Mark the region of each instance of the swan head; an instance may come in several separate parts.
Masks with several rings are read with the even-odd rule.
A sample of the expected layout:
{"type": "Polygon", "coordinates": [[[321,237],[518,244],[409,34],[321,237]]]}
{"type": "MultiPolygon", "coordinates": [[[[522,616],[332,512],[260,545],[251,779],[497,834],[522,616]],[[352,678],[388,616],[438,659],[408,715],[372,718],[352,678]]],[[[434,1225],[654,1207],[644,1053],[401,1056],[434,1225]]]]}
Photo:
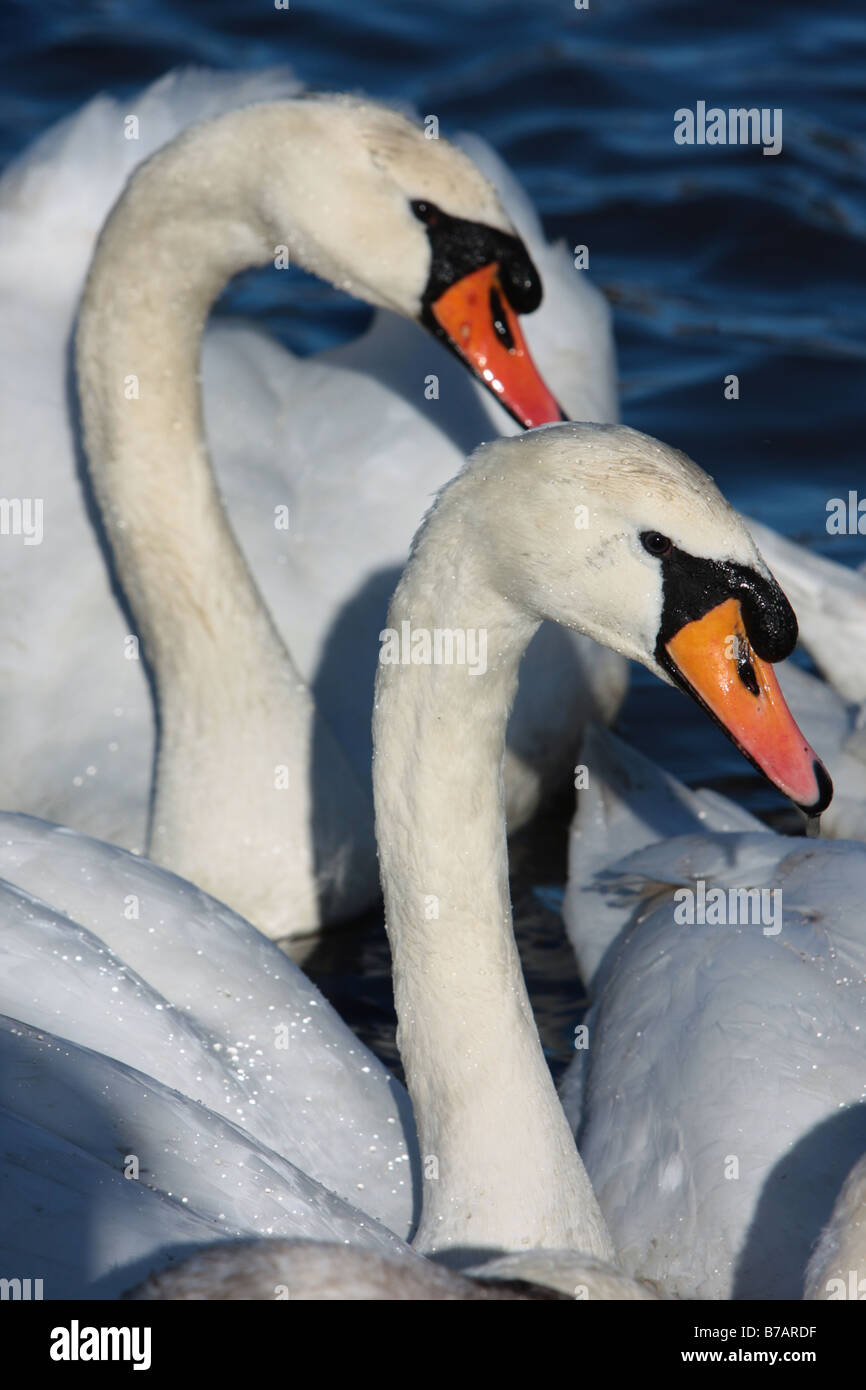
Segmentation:
{"type": "Polygon", "coordinates": [[[493,585],[536,617],[574,627],[642,665],[695,698],[755,766],[809,815],[821,814],[832,797],[832,782],[786,706],[771,664],[789,656],[797,641],[797,621],[789,602],[764,563],[740,516],[730,507],[709,476],[683,454],[635,430],[618,425],[557,424],[482,446],[456,483],[475,492],[472,508],[463,509],[467,525],[483,527],[476,553],[484,553],[493,585]]]}
{"type": "Polygon", "coordinates": [[[293,227],[294,252],[305,267],[359,298],[419,322],[461,360],[524,428],[565,417],[530,357],[518,319],[538,307],[542,294],[540,277],[490,183],[460,149],[384,106],[347,96],[312,97],[289,105],[303,112],[303,147],[295,130],[288,153],[294,173],[289,181],[272,180],[268,186],[269,222],[274,228],[293,227]]]}

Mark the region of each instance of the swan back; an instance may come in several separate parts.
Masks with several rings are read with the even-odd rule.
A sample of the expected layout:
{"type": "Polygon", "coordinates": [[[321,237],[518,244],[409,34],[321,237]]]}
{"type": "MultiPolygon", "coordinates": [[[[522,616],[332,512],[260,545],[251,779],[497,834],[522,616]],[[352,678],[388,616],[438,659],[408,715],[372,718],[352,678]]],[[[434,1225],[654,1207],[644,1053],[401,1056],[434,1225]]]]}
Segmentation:
{"type": "Polygon", "coordinates": [[[251,1141],[275,1152],[406,1236],[413,1212],[411,1162],[412,1118],[404,1090],[347,1027],[299,968],[248,923],[192,885],[145,860],[33,818],[0,814],[0,910],[8,968],[0,980],[0,1011],[63,1035],[72,1043],[144,1072],[247,1132],[251,1141]]]}
{"type": "Polygon", "coordinates": [[[846,1180],[833,1208],[833,1212],[807,1268],[804,1299],[815,1300],[866,1300],[866,1155],[856,1163],[846,1180]]]}
{"type": "Polygon", "coordinates": [[[322,1242],[272,1239],[264,1241],[224,1243],[155,1274],[124,1296],[132,1300],[265,1301],[416,1301],[651,1300],[657,1297],[650,1287],[630,1279],[603,1262],[567,1251],[526,1251],[493,1260],[468,1272],[468,1277],[419,1257],[399,1258],[383,1253],[322,1242]]]}
{"type": "Polygon", "coordinates": [[[44,1298],[114,1298],[172,1258],[182,1258],[217,1242],[272,1235],[356,1244],[411,1260],[411,1252],[395,1234],[224,1116],[132,1066],[5,1015],[0,1018],[0,1061],[6,1081],[0,1114],[4,1142],[0,1170],[4,1199],[0,1213],[0,1260],[4,1269],[45,1278],[44,1298]],[[21,1270],[23,1252],[34,1262],[21,1270]]]}
{"type": "Polygon", "coordinates": [[[720,796],[688,791],[608,737],[590,744],[589,812],[578,817],[588,839],[580,863],[588,875],[580,892],[570,885],[571,924],[591,962],[605,953],[592,981],[595,1004],[587,1020],[589,1047],[578,1053],[561,1093],[624,1268],[680,1297],[797,1298],[806,1262],[842,1181],[866,1141],[860,1017],[866,1001],[866,943],[859,906],[866,881],[864,846],[793,838],[749,827],[750,817],[720,796]],[[696,901],[703,882],[705,894],[722,893],[721,918],[683,922],[681,902],[696,901]],[[764,893],[761,920],[740,908],[740,891],[764,893]]]}
{"type": "MultiPolygon", "coordinates": [[[[368,1250],[350,1248],[329,1242],[274,1240],[221,1244],[151,1277],[125,1296],[134,1300],[265,1301],[476,1301],[524,1299],[531,1295],[518,1293],[505,1286],[489,1288],[415,1255],[400,1260],[368,1250]]],[[[557,1294],[538,1290],[535,1296],[557,1298],[557,1294]]]]}

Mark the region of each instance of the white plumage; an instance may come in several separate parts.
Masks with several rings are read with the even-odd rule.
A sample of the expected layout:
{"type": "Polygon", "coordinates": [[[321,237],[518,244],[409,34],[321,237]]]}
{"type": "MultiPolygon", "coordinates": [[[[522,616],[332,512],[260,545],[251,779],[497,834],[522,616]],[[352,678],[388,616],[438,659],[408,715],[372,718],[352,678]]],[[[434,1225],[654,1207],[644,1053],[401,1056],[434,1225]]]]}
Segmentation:
{"type": "Polygon", "coordinates": [[[846,1173],[866,1145],[866,927],[861,910],[866,881],[864,845],[776,836],[716,793],[690,792],[611,736],[595,729],[581,753],[592,771],[572,829],[565,920],[595,1004],[588,1018],[589,1046],[572,1066],[562,1096],[624,1268],[678,1297],[799,1298],[808,1259],[846,1173]],[[674,892],[702,882],[710,888],[779,891],[780,931],[737,919],[724,925],[677,924],[674,892]]]}

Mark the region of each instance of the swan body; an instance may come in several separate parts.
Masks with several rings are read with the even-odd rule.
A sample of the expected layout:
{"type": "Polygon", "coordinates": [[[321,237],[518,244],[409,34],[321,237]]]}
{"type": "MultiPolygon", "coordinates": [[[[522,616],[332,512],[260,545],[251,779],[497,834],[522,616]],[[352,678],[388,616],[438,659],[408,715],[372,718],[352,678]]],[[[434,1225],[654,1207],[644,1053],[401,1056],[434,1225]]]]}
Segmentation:
{"type": "Polygon", "coordinates": [[[424,1260],[387,1228],[322,1185],[231,1120],[124,1063],[3,1015],[0,1019],[0,1057],[7,1079],[0,1111],[5,1147],[0,1163],[4,1200],[0,1216],[0,1260],[20,1278],[40,1278],[45,1299],[246,1299],[337,1300],[609,1298],[654,1298],[653,1291],[601,1263],[566,1252],[526,1252],[473,1270],[471,1280],[424,1260]]]}
{"type": "Polygon", "coordinates": [[[562,1296],[576,1300],[653,1301],[658,1299],[658,1293],[647,1283],[629,1278],[618,1268],[593,1257],[569,1250],[556,1250],[537,1248],[504,1255],[465,1271],[472,1278],[483,1281],[492,1289],[497,1282],[523,1281],[543,1289],[555,1290],[562,1296]]]}
{"type": "Polygon", "coordinates": [[[3,921],[0,1011],[146,1076],[153,1082],[245,1132],[247,1145],[277,1152],[287,1162],[406,1237],[413,1220],[412,1120],[404,1090],[360,1043],[297,966],[246,922],[187,882],[124,851],[26,816],[0,815],[0,912],[3,921]]]}
{"type": "Polygon", "coordinates": [[[395,1234],[268,1147],[231,1120],[128,1065],[11,1018],[0,1018],[0,1051],[6,1079],[0,1115],[5,1140],[0,1165],[4,1197],[0,1218],[0,1255],[4,1268],[20,1277],[42,1277],[45,1299],[115,1298],[172,1259],[182,1259],[225,1240],[277,1236],[352,1243],[410,1260],[415,1256],[395,1234]]]}
{"type": "Polygon", "coordinates": [[[92,507],[83,491],[76,419],[70,392],[69,347],[77,306],[100,227],[135,165],[191,122],[215,116],[238,103],[290,95],[299,88],[289,74],[268,72],[247,76],[194,72],[166,77],[135,99],[139,140],[121,138],[125,106],[102,96],[51,130],[5,172],[0,183],[0,290],[3,330],[3,403],[0,426],[6,496],[44,499],[43,544],[0,547],[0,580],[4,592],[2,711],[4,727],[16,729],[17,758],[4,760],[1,805],[46,817],[140,852],[145,847],[154,737],[151,698],[140,660],[128,659],[130,622],[119,606],[92,524],[92,507]],[[26,632],[14,617],[27,608],[26,632]]]}
{"type": "Polygon", "coordinates": [[[452,1271],[423,1260],[398,1260],[363,1250],[323,1243],[270,1240],[216,1247],[152,1277],[127,1295],[134,1300],[264,1301],[284,1299],[288,1301],[434,1301],[516,1299],[522,1296],[511,1291],[493,1292],[452,1271]]]}
{"type": "Polygon", "coordinates": [[[784,837],[771,832],[715,793],[690,792],[601,730],[593,730],[581,753],[590,773],[572,831],[565,919],[594,1003],[587,1021],[590,1043],[573,1064],[561,1094],[625,1271],[682,1298],[798,1298],[806,1263],[846,1173],[866,1144],[863,1011],[866,1004],[866,933],[861,909],[866,881],[866,848],[861,844],[784,837]],[[697,894],[699,881],[726,894],[740,888],[765,890],[778,914],[720,924],[679,924],[674,893],[688,887],[697,894]]]}
{"type": "Polygon", "coordinates": [[[862,1157],[855,1165],[846,1179],[834,1206],[831,1217],[809,1262],[807,1270],[804,1298],[811,1300],[866,1300],[866,1157],[862,1157]]]}
{"type": "MultiPolygon", "coordinates": [[[[474,1253],[557,1247],[611,1260],[611,1241],[557,1100],[534,1026],[511,930],[501,770],[507,717],[523,653],[541,619],[555,620],[584,632],[669,680],[688,664],[677,652],[698,649],[724,689],[718,718],[734,722],[741,695],[718,654],[740,609],[734,593],[750,593],[749,642],[783,657],[795,642],[797,625],[741,522],[703,472],[681,455],[634,431],[615,426],[557,425],[482,447],[441,495],[421,530],[390,608],[387,631],[446,629],[488,633],[489,669],[476,681],[459,664],[381,662],[377,680],[374,725],[377,831],[399,1023],[398,1039],[418,1124],[422,1166],[427,1165],[415,1247],[466,1267],[474,1253]],[[575,528],[575,507],[586,505],[592,524],[575,528]],[[707,621],[721,624],[714,641],[702,646],[707,621]]],[[[789,747],[799,746],[804,779],[801,799],[824,804],[823,775],[798,731],[791,729],[789,747]]],[[[769,695],[748,697],[744,718],[763,717],[780,705],[769,695]]],[[[718,694],[697,670],[693,677],[711,707],[718,694]]],[[[753,756],[772,763],[772,754],[743,731],[753,756]]]]}
{"type": "MultiPolygon", "coordinates": [[[[264,1283],[287,1284],[292,1298],[512,1298],[507,1283],[490,1291],[430,1265],[406,1246],[418,1190],[411,1117],[404,1091],[346,1028],[303,974],[261,934],[192,885],[126,852],[26,816],[0,816],[0,918],[3,922],[0,984],[0,1057],[6,1078],[0,1114],[6,1142],[0,1170],[5,1195],[0,1223],[0,1254],[6,1267],[38,1269],[46,1298],[112,1298],[153,1275],[141,1297],[272,1297],[264,1283]]],[[[472,1271],[485,1280],[530,1281],[578,1298],[652,1297],[608,1264],[561,1252],[523,1252],[526,1267],[472,1271]]]]}
{"type": "Polygon", "coordinates": [[[432,1301],[541,1300],[548,1299],[648,1301],[658,1296],[649,1288],[588,1257],[579,1257],[568,1251],[528,1251],[495,1259],[462,1275],[429,1261],[402,1259],[367,1248],[339,1246],[328,1242],[273,1240],[219,1245],[152,1277],[125,1296],[135,1300],[171,1300],[432,1301]]]}

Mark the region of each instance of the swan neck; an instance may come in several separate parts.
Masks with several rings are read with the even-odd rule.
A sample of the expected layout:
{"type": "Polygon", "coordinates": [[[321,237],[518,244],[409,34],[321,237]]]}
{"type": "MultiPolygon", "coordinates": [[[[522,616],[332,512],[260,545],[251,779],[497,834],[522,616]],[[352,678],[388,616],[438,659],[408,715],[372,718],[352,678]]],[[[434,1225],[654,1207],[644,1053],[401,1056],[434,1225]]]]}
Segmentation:
{"type": "Polygon", "coordinates": [[[612,1259],[609,1237],[559,1102],[541,1048],[514,940],[508,882],[503,777],[506,723],[516,687],[520,658],[537,624],[488,583],[446,494],[423,534],[393,600],[387,632],[406,631],[422,661],[387,660],[383,639],[374,716],[376,818],[386,915],[393,956],[398,1039],[418,1124],[424,1180],[418,1247],[461,1264],[482,1252],[542,1246],[577,1249],[612,1259]],[[486,669],[435,658],[435,629],[461,633],[468,653],[473,630],[477,653],[484,633],[486,669]],[[424,629],[429,630],[431,661],[424,663],[424,629]]]}
{"type": "Polygon", "coordinates": [[[268,612],[229,525],[205,443],[199,387],[199,344],[211,305],[229,278],[248,267],[266,264],[292,232],[267,210],[277,164],[281,183],[291,181],[292,103],[236,111],[187,132],[136,171],[100,235],[79,311],[76,361],[84,440],[91,479],[117,570],[154,676],[160,733],[149,855],[202,886],[273,935],[318,925],[321,911],[337,910],[356,881],[373,884],[363,856],[372,856],[371,812],[339,746],[322,722],[268,612]]]}
{"type": "Polygon", "coordinates": [[[138,169],[108,220],[99,239],[79,311],[76,360],[84,439],[90,466],[90,476],[123,585],[150,658],[157,668],[173,666],[180,637],[201,651],[236,643],[262,606],[229,526],[211,469],[204,435],[198,379],[200,339],[212,303],[231,276],[274,255],[265,220],[256,214],[249,167],[238,156],[238,145],[227,144],[225,123],[217,121],[193,130],[138,169]],[[209,623],[208,613],[220,611],[220,624],[209,623]]]}

